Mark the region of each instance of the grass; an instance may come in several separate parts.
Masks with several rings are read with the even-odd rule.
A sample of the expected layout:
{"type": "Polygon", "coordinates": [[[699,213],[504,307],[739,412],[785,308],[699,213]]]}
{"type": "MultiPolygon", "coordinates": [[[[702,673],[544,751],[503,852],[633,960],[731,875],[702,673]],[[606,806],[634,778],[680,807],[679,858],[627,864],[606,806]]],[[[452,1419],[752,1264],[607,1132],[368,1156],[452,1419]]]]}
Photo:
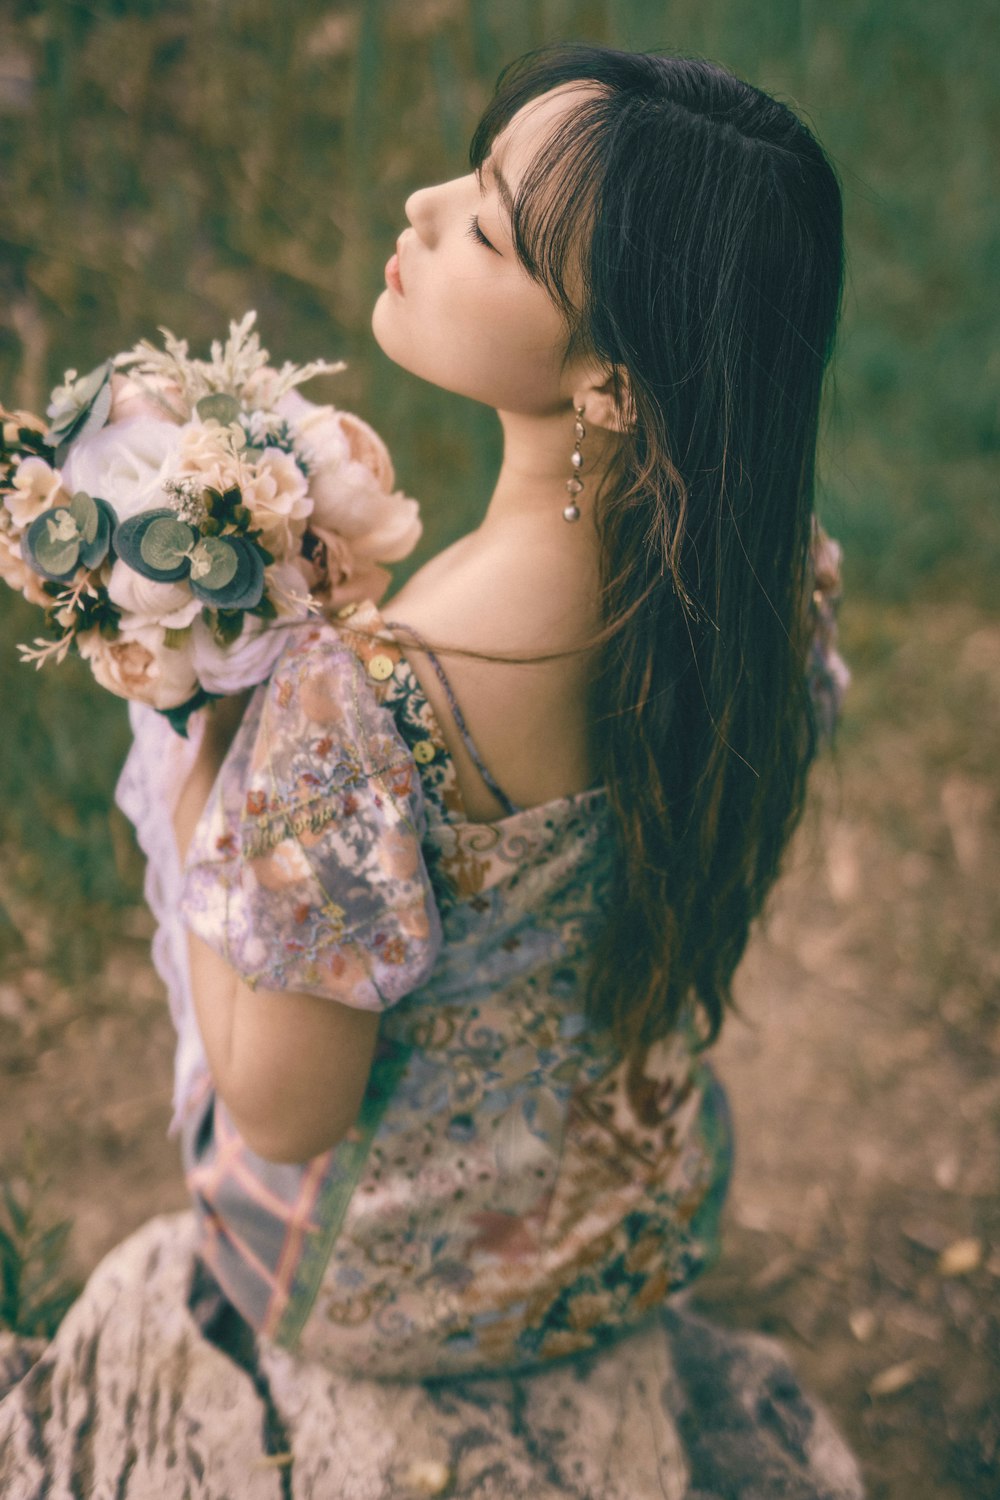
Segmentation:
{"type": "Polygon", "coordinates": [[[28,1139],[25,1146],[23,1182],[16,1188],[6,1180],[0,1198],[0,1329],[27,1338],[51,1338],[80,1289],[62,1273],[71,1229],[70,1221],[49,1222],[43,1211],[46,1184],[41,1173],[37,1142],[28,1139]]]}
{"type": "MultiPolygon", "coordinates": [[[[303,0],[291,12],[266,0],[185,0],[165,8],[148,0],[15,0],[0,23],[0,182],[6,207],[0,238],[0,391],[37,410],[67,365],[83,369],[166,323],[202,347],[250,305],[276,357],[346,356],[351,367],[327,392],[370,416],[391,442],[403,486],[423,499],[427,531],[415,565],[474,520],[499,454],[493,414],[412,380],[375,349],[367,321],[410,189],[460,170],[470,129],[505,58],[560,36],[713,55],[803,109],[832,154],[844,181],[851,265],[842,342],[824,440],[822,514],[846,545],[848,586],[855,596],[895,603],[965,594],[989,608],[1000,554],[1000,531],[993,476],[998,443],[995,267],[1000,249],[1000,206],[989,188],[998,116],[991,68],[996,16],[985,0],[966,6],[960,28],[945,0],[845,1],[833,12],[811,0],[784,0],[751,9],[735,0],[517,0],[501,7],[478,0],[370,0],[362,5],[303,0]]],[[[0,601],[0,690],[4,705],[0,834],[11,857],[1,886],[64,912],[51,958],[69,971],[92,962],[98,924],[79,922],[80,910],[134,899],[139,872],[105,813],[128,735],[123,706],[92,690],[84,670],[31,673],[17,662],[13,644],[31,634],[31,612],[4,591],[0,601]]]]}

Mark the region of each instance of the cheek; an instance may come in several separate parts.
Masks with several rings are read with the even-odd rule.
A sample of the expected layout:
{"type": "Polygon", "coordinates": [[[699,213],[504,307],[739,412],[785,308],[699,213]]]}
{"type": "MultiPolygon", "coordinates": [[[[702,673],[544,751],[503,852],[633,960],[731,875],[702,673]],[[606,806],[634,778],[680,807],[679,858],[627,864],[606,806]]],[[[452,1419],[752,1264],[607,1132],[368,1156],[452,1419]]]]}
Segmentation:
{"type": "Polygon", "coordinates": [[[543,290],[521,279],[494,275],[480,276],[458,274],[408,288],[406,299],[382,293],[373,313],[373,333],[385,353],[402,367],[434,384],[502,410],[530,413],[545,411],[559,403],[561,396],[561,370],[565,336],[561,320],[543,290]]]}

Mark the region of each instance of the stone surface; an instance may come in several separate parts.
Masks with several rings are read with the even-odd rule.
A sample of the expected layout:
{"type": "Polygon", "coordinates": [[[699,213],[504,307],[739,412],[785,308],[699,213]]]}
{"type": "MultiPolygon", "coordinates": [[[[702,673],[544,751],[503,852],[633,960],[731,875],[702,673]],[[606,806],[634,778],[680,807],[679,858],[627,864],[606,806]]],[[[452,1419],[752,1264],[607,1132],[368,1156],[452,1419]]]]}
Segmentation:
{"type": "Polygon", "coordinates": [[[104,1258],[49,1346],[6,1336],[0,1344],[0,1491],[7,1500],[221,1500],[232,1495],[244,1500],[409,1500],[440,1493],[452,1500],[673,1500],[857,1500],[863,1493],[854,1461],[823,1412],[803,1393],[776,1343],[751,1335],[727,1333],[680,1309],[609,1350],[526,1376],[416,1384],[370,1382],[346,1378],[251,1341],[233,1359],[205,1338],[185,1308],[192,1269],[193,1221],[187,1213],[155,1218],[104,1258]]]}

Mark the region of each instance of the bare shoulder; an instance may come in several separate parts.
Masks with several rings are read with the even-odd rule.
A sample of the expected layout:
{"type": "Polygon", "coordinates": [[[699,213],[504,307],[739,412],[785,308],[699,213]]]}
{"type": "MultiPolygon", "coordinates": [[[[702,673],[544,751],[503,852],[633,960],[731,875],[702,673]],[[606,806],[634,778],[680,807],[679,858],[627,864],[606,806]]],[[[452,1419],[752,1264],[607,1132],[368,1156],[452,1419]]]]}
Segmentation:
{"type": "MultiPolygon", "coordinates": [[[[384,618],[412,628],[433,647],[445,672],[475,746],[496,781],[517,806],[531,806],[586,789],[594,780],[587,709],[591,655],[579,649],[594,628],[592,601],[580,594],[579,581],[536,558],[525,567],[483,567],[481,557],[470,557],[459,542],[421,568],[382,608],[384,618]],[[504,657],[543,659],[510,661],[504,657]]],[[[426,655],[413,643],[403,648],[437,718],[455,763],[469,816],[482,821],[502,815],[502,807],[483,782],[454,722],[445,691],[426,655]]]]}

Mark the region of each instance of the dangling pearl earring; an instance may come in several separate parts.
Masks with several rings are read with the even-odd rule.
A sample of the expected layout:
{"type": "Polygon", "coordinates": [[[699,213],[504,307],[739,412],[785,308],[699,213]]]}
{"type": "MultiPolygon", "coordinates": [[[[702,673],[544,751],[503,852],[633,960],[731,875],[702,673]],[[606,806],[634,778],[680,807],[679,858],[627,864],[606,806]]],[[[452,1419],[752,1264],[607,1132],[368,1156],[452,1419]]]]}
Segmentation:
{"type": "Polygon", "coordinates": [[[566,482],[566,488],[571,498],[569,503],[563,509],[563,519],[568,522],[576,522],[580,517],[581,512],[575,498],[583,491],[584,484],[579,475],[583,465],[581,445],[586,435],[586,429],[583,422],[584,408],[580,406],[575,408],[575,419],[574,432],[575,442],[570,461],[574,472],[566,482]]]}

